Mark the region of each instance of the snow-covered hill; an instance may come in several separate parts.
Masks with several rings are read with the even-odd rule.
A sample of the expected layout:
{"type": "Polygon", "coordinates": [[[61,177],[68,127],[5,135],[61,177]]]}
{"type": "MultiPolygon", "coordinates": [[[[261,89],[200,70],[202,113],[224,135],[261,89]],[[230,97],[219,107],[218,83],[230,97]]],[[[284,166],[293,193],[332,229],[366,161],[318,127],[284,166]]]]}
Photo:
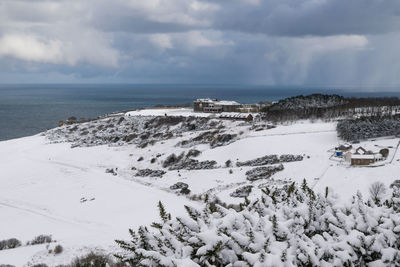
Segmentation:
{"type": "MultiPolygon", "coordinates": [[[[336,134],[336,123],[299,121],[293,124],[271,126],[264,122],[253,123],[193,117],[181,110],[157,110],[157,114],[150,111],[125,114],[81,124],[66,125],[35,136],[0,142],[0,239],[16,238],[22,241],[23,246],[13,249],[0,250],[0,263],[21,266],[37,263],[44,263],[50,266],[70,263],[73,258],[93,250],[116,251],[114,239],[128,239],[128,228],[134,228],[158,220],[157,204],[160,199],[175,215],[184,215],[183,205],[202,207],[201,199],[205,197],[217,197],[225,203],[238,203],[244,201],[233,192],[243,187],[252,188],[249,198],[257,197],[261,193],[258,188],[269,184],[280,185],[307,180],[309,185],[318,192],[324,192],[327,186],[337,194],[339,200],[346,201],[359,191],[367,197],[370,183],[381,181],[388,187],[395,179],[399,179],[400,153],[393,149],[385,166],[373,168],[363,167],[351,167],[341,161],[332,159],[332,149],[341,143],[336,134]],[[269,155],[289,155],[303,156],[303,160],[264,165],[268,167],[282,165],[284,170],[277,170],[270,178],[257,180],[247,179],[257,166],[245,166],[235,163],[249,161],[269,155]],[[64,247],[64,251],[57,255],[49,254],[46,245],[27,246],[23,244],[41,234],[50,234],[56,242],[64,247]],[[178,182],[184,183],[188,190],[182,191],[178,182]],[[186,115],[176,118],[164,114],[186,115]],[[172,160],[169,164],[163,164],[167,159],[172,160]]],[[[374,147],[396,147],[399,139],[389,139],[362,142],[359,146],[374,147]]]]}

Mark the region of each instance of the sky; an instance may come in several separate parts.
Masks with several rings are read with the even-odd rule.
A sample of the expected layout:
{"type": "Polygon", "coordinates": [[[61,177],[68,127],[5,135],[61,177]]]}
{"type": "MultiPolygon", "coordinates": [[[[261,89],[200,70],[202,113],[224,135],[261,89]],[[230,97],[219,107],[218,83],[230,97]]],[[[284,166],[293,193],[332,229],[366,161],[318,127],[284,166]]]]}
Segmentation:
{"type": "Polygon", "coordinates": [[[156,83],[211,84],[282,85],[299,85],[351,87],[400,87],[400,0],[142,0],[0,0],[0,83],[156,83]]]}

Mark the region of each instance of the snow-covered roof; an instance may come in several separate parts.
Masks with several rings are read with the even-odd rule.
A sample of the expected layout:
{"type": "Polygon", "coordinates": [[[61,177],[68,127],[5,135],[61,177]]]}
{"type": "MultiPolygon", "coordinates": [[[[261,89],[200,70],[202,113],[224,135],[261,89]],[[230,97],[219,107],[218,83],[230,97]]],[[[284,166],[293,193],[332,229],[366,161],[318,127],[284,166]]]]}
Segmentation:
{"type": "Polygon", "coordinates": [[[375,157],[374,155],[370,154],[366,155],[366,154],[361,155],[359,154],[353,154],[352,157],[352,159],[374,159],[375,157]]]}
{"type": "Polygon", "coordinates": [[[219,105],[239,105],[241,104],[235,101],[225,100],[218,101],[217,99],[205,98],[203,99],[197,99],[196,102],[209,103],[213,103],[219,105]]]}
{"type": "Polygon", "coordinates": [[[202,102],[205,103],[203,102],[209,103],[213,103],[217,101],[209,98],[205,98],[203,99],[197,99],[196,102],[202,102]]]}
{"type": "Polygon", "coordinates": [[[235,101],[231,101],[223,100],[222,101],[218,101],[217,104],[220,105],[241,105],[237,102],[235,101]]]}

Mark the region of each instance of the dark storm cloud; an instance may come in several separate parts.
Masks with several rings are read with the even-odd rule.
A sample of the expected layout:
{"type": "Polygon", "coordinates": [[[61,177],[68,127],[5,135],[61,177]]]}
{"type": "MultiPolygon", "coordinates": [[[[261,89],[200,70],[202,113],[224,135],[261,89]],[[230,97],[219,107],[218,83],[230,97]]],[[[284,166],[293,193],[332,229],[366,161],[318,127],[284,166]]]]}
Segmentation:
{"type": "Polygon", "coordinates": [[[216,3],[220,3],[222,7],[215,17],[213,26],[220,29],[283,36],[301,36],[310,35],[325,36],[343,34],[377,34],[398,31],[400,27],[400,1],[394,0],[377,1],[361,0],[326,0],[322,1],[304,0],[293,1],[291,0],[270,0],[266,1],[260,0],[248,1],[245,0],[241,1],[211,1],[216,3]]]}
{"type": "Polygon", "coordinates": [[[0,78],[2,82],[36,81],[89,82],[209,83],[355,85],[400,84],[399,68],[400,54],[398,47],[400,40],[400,0],[208,0],[4,0],[0,1],[0,78]]]}

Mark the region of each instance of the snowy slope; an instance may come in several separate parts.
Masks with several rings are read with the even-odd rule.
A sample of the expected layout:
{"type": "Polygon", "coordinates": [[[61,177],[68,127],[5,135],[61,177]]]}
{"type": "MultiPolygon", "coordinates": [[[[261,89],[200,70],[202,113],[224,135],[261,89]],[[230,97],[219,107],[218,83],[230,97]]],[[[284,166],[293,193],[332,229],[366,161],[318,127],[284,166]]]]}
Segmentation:
{"type": "MultiPolygon", "coordinates": [[[[25,242],[40,234],[51,234],[66,250],[60,255],[48,254],[45,245],[25,247],[0,251],[0,264],[12,264],[19,267],[29,262],[43,262],[49,265],[66,264],[74,257],[94,249],[113,251],[115,247],[114,240],[128,238],[128,228],[134,228],[158,220],[157,202],[161,200],[174,215],[183,214],[183,205],[200,206],[200,202],[190,199],[207,193],[229,203],[239,203],[242,199],[229,197],[239,186],[248,185],[257,186],[295,181],[301,182],[305,178],[314,189],[323,193],[327,185],[344,201],[359,191],[368,196],[368,188],[371,183],[378,180],[388,185],[398,178],[400,154],[395,154],[392,162],[382,167],[370,168],[351,168],[341,162],[330,159],[333,148],[339,144],[335,129],[336,123],[317,122],[313,123],[303,121],[287,125],[279,125],[275,128],[258,131],[251,130],[251,125],[245,123],[224,121],[225,133],[237,134],[238,138],[221,146],[212,148],[207,144],[198,144],[188,147],[176,145],[182,141],[192,138],[205,131],[192,131],[182,132],[170,139],[141,148],[133,144],[114,146],[104,145],[72,148],[70,143],[55,143],[41,135],[0,142],[0,239],[17,238],[25,242]],[[303,161],[284,163],[284,170],[273,175],[272,179],[249,182],[244,173],[254,167],[236,167],[235,162],[249,160],[272,154],[291,154],[304,156],[303,161]],[[169,170],[162,167],[162,162],[172,153],[178,154],[195,148],[202,153],[194,159],[201,161],[216,160],[216,169],[196,170],[169,170]],[[167,171],[163,177],[135,177],[136,170],[146,168],[167,171]],[[169,187],[177,182],[187,183],[191,192],[188,196],[181,195],[169,187]],[[226,160],[232,160],[233,166],[225,167],[226,160]],[[105,169],[114,169],[116,174],[105,173],[105,169]],[[137,161],[142,156],[143,161],[137,161]]],[[[374,141],[374,145],[396,146],[399,139],[383,139],[374,141]]],[[[253,190],[252,196],[257,195],[257,190],[253,190]]],[[[365,146],[372,145],[365,141],[365,146]]],[[[128,116],[136,116],[131,112],[128,116]]]]}
{"type": "MultiPolygon", "coordinates": [[[[150,223],[158,219],[158,213],[156,209],[157,202],[161,199],[169,207],[174,207],[174,212],[183,212],[182,204],[190,202],[174,195],[104,173],[105,166],[129,164],[129,154],[133,147],[127,147],[122,151],[104,146],[89,148],[82,148],[71,149],[68,144],[48,144],[43,136],[34,136],[21,139],[8,141],[0,143],[0,167],[1,171],[0,180],[0,238],[5,239],[15,237],[25,242],[40,234],[50,234],[65,247],[112,245],[115,238],[126,238],[128,228],[150,223]],[[83,197],[89,200],[83,203],[79,201],[83,197]]],[[[12,250],[0,251],[0,264],[20,264],[20,257],[8,257],[12,250]]],[[[27,253],[36,251],[32,249],[17,248],[27,253]]],[[[71,262],[69,258],[65,264],[71,262]]]]}

